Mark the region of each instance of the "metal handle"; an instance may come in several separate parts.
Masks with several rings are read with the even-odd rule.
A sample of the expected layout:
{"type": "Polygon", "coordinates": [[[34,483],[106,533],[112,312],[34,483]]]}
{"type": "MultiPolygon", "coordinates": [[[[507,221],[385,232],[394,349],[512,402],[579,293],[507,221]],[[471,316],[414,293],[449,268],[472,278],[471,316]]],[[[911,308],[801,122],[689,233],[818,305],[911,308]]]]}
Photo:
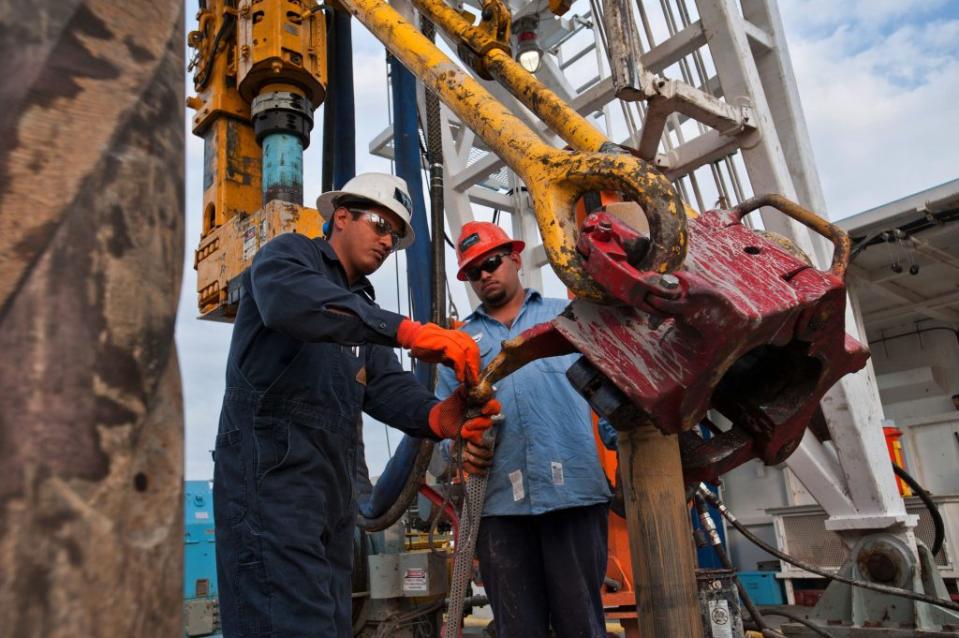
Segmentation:
{"type": "Polygon", "coordinates": [[[773,194],[767,194],[749,199],[729,211],[739,222],[747,214],[764,206],[769,206],[795,220],[831,241],[834,246],[834,251],[831,266],[829,272],[843,280],[848,266],[851,250],[851,240],[845,231],[809,210],[781,195],[773,194]]]}

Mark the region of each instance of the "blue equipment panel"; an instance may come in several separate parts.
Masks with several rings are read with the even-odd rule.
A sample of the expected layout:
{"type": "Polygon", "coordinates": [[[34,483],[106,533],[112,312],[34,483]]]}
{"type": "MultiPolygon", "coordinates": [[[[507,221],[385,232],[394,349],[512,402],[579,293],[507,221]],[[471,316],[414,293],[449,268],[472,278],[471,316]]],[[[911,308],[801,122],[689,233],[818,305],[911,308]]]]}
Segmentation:
{"type": "Polygon", "coordinates": [[[775,576],[775,572],[765,571],[744,571],[738,573],[739,578],[749,596],[756,605],[781,605],[785,603],[782,584],[775,576]]]}
{"type": "Polygon", "coordinates": [[[185,481],[185,505],[184,509],[185,523],[184,568],[184,599],[205,598],[217,598],[217,586],[212,489],[211,481],[185,481]]]}

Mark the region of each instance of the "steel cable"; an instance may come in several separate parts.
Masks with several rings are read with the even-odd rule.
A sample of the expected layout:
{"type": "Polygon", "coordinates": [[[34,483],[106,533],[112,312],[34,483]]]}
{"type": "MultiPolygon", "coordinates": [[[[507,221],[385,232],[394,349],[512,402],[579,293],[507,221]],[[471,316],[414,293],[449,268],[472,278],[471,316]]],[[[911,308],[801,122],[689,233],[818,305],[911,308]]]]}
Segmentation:
{"type": "Polygon", "coordinates": [[[772,555],[799,568],[827,579],[834,580],[853,586],[876,591],[880,593],[897,596],[937,606],[959,612],[959,603],[945,600],[903,589],[846,577],[839,574],[833,574],[819,567],[792,557],[765,542],[754,534],[733,515],[721,500],[704,486],[700,485],[697,492],[717,508],[727,520],[745,537],[751,542],[772,555]]]}

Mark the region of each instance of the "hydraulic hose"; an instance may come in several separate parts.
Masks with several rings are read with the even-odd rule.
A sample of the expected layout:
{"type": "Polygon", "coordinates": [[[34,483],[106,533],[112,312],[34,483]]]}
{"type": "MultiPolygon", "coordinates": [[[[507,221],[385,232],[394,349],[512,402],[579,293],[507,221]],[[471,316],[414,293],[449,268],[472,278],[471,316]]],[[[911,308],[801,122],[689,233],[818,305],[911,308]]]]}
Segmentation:
{"type": "Polygon", "coordinates": [[[838,574],[830,573],[819,567],[805,562],[788,555],[767,543],[755,535],[732,514],[719,497],[710,492],[705,486],[701,485],[698,489],[698,493],[717,508],[722,514],[740,533],[754,544],[770,554],[801,569],[830,580],[835,580],[849,585],[922,602],[959,612],[959,603],[945,600],[899,588],[846,577],[838,574]]]}
{"type": "Polygon", "coordinates": [[[423,476],[431,460],[434,444],[431,440],[405,436],[381,475],[369,500],[359,503],[357,519],[357,526],[368,532],[383,530],[395,523],[406,510],[417,493],[423,476]]]}
{"type": "Polygon", "coordinates": [[[323,135],[322,188],[324,192],[341,188],[348,180],[355,176],[355,123],[351,28],[351,14],[343,8],[335,8],[331,12],[327,38],[328,79],[328,95],[324,108],[323,135]]]}
{"type": "Polygon", "coordinates": [[[937,505],[933,501],[929,492],[924,489],[904,468],[893,462],[892,464],[894,473],[908,485],[923,502],[930,514],[935,530],[933,543],[930,551],[934,557],[941,550],[944,540],[945,533],[943,520],[937,505]]]}
{"type": "Polygon", "coordinates": [[[754,603],[740,580],[731,560],[725,550],[718,534],[717,528],[707,507],[706,502],[698,492],[694,497],[695,506],[704,530],[708,538],[709,542],[724,568],[733,571],[737,588],[741,599],[763,636],[769,638],[783,638],[782,634],[771,629],[754,603]]]}

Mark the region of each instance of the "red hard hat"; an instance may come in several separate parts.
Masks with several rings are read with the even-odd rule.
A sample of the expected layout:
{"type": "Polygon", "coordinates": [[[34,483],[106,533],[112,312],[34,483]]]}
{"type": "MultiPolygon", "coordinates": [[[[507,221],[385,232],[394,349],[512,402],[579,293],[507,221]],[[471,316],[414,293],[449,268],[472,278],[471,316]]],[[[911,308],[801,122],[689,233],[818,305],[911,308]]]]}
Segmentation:
{"type": "Polygon", "coordinates": [[[466,281],[464,270],[473,260],[494,249],[509,245],[512,252],[519,253],[524,249],[525,245],[524,241],[512,240],[498,225],[488,222],[470,222],[464,225],[456,244],[456,250],[458,262],[457,280],[466,281]]]}

